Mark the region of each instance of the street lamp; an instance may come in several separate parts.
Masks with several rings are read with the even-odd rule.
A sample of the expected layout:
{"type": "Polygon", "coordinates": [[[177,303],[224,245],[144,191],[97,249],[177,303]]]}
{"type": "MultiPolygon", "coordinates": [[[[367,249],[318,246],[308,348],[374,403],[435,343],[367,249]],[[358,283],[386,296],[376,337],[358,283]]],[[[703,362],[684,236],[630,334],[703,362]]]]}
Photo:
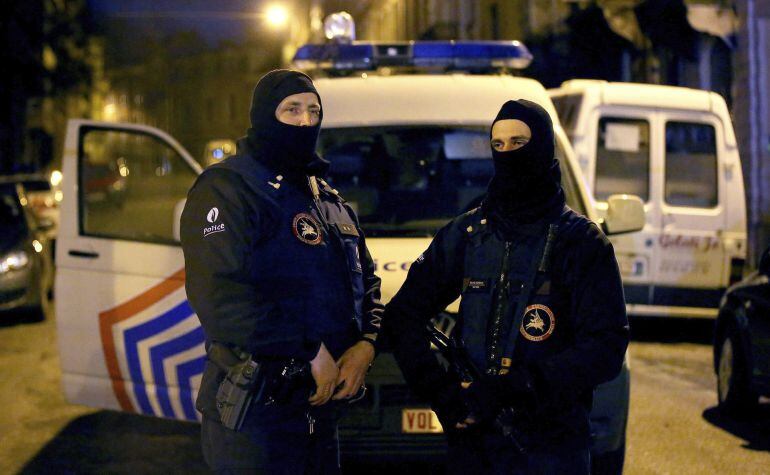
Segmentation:
{"type": "Polygon", "coordinates": [[[289,14],[287,9],[285,6],[274,4],[267,8],[265,16],[268,23],[272,26],[276,28],[281,28],[285,26],[288,20],[289,14]]]}

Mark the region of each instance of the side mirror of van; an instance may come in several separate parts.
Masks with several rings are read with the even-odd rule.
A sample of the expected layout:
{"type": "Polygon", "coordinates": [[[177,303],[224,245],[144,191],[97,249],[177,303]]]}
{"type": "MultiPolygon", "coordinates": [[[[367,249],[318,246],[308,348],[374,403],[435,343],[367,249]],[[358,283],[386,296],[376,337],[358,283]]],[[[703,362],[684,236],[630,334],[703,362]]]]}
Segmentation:
{"type": "Polygon", "coordinates": [[[634,195],[616,194],[608,197],[607,201],[608,205],[606,217],[602,223],[603,232],[607,235],[614,235],[635,232],[642,230],[645,224],[646,220],[644,208],[644,204],[640,197],[634,195]]]}
{"type": "Polygon", "coordinates": [[[181,239],[181,216],[185,206],[186,202],[186,198],[178,201],[174,207],[173,220],[173,237],[175,241],[179,242],[181,239]]]}
{"type": "Polygon", "coordinates": [[[768,247],[763,253],[761,257],[759,262],[758,269],[759,273],[763,275],[770,275],[770,247],[768,247]]]}

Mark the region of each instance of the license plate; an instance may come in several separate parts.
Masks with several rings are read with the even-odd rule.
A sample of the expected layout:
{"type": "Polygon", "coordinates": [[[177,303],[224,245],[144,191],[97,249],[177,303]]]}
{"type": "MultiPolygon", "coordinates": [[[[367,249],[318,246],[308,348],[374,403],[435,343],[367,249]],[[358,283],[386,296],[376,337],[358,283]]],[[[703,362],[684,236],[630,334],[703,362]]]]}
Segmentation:
{"type": "Polygon", "coordinates": [[[443,429],[435,413],[429,409],[414,409],[406,408],[402,410],[402,433],[408,433],[421,434],[442,433],[443,429]]]}

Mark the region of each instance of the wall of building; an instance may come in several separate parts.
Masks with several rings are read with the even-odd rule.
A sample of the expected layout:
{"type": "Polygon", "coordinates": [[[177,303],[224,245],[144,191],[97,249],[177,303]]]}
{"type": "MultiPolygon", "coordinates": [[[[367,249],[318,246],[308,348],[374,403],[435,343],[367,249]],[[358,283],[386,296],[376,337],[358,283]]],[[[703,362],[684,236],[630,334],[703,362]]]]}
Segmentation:
{"type": "Polygon", "coordinates": [[[734,82],[733,93],[733,118],[739,143],[746,186],[749,221],[750,249],[753,253],[753,262],[770,242],[770,2],[753,0],[738,0],[736,5],[740,20],[740,28],[737,39],[737,48],[733,57],[734,82]]]}

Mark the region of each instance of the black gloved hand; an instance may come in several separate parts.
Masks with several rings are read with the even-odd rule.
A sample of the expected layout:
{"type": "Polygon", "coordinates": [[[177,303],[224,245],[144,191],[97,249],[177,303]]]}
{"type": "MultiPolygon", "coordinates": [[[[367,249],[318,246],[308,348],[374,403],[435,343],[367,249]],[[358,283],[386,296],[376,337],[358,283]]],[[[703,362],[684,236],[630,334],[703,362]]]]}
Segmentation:
{"type": "Polygon", "coordinates": [[[461,394],[467,407],[469,408],[471,417],[479,424],[486,425],[491,424],[500,413],[503,407],[505,400],[497,387],[499,377],[485,376],[478,380],[473,382],[465,389],[463,389],[461,394]]]}
{"type": "Polygon", "coordinates": [[[438,391],[435,394],[432,400],[432,408],[437,415],[441,424],[445,431],[450,430],[454,430],[456,425],[465,421],[470,413],[469,409],[462,394],[465,390],[461,388],[459,383],[453,382],[445,385],[438,391]]]}
{"type": "Polygon", "coordinates": [[[537,404],[537,397],[533,375],[529,369],[522,364],[515,364],[509,368],[507,373],[503,375],[485,377],[487,384],[492,388],[498,396],[503,407],[511,407],[517,410],[523,410],[530,411],[534,410],[537,404]]]}

